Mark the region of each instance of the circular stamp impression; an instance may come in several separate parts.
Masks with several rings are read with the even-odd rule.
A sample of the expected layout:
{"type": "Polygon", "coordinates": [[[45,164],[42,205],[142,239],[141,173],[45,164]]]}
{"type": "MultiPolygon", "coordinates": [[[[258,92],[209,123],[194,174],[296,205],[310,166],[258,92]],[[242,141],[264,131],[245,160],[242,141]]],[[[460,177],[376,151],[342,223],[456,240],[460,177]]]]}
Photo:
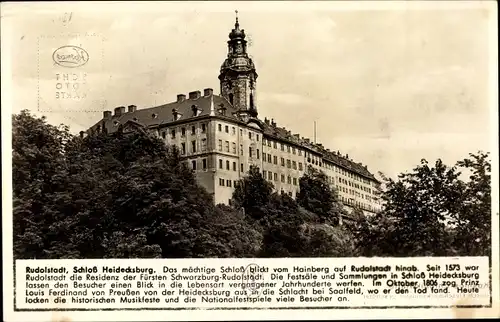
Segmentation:
{"type": "Polygon", "coordinates": [[[68,45],[57,48],[53,53],[52,57],[54,62],[58,65],[62,67],[74,68],[82,66],[86,64],[89,59],[89,55],[87,51],[80,47],[71,45],[68,45]]]}
{"type": "Polygon", "coordinates": [[[260,296],[260,285],[257,284],[259,279],[259,269],[260,267],[256,264],[252,263],[252,264],[247,265],[242,274],[242,288],[248,290],[247,295],[247,296],[252,297],[256,297],[260,296]]]}

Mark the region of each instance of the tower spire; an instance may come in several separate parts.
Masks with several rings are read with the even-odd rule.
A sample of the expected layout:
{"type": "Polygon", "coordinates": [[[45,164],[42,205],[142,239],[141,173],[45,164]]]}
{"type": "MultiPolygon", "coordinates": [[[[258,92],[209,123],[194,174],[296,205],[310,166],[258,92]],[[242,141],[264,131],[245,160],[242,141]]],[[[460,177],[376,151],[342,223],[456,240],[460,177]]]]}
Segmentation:
{"type": "Polygon", "coordinates": [[[248,55],[247,50],[247,43],[244,29],[240,29],[238,13],[238,10],[235,10],[235,23],[234,27],[229,34],[228,47],[228,53],[226,58],[221,67],[219,78],[221,87],[221,95],[227,99],[230,104],[238,110],[244,111],[252,116],[257,116],[257,111],[255,98],[256,92],[256,83],[257,75],[253,61],[248,55]]]}

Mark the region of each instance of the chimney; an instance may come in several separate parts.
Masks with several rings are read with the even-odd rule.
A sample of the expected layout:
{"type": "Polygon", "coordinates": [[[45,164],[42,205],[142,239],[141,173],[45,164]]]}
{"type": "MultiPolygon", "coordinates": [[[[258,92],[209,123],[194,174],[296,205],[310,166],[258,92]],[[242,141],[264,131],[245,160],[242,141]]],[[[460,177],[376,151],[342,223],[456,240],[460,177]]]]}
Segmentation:
{"type": "Polygon", "coordinates": [[[190,92],[189,95],[189,99],[196,99],[200,98],[201,94],[201,92],[199,91],[192,91],[194,92],[190,92]]]}
{"type": "Polygon", "coordinates": [[[274,119],[271,119],[271,125],[274,127],[276,127],[276,122],[275,124],[274,119]]]}
{"type": "Polygon", "coordinates": [[[269,125],[270,123],[268,119],[267,118],[266,116],[264,120],[265,124],[269,125]]]}
{"type": "Polygon", "coordinates": [[[80,138],[84,138],[84,136],[85,132],[83,131],[81,131],[79,132],[80,138]]]}
{"type": "Polygon", "coordinates": [[[104,111],[103,113],[103,117],[104,119],[108,119],[112,117],[112,111],[104,111]]]}
{"type": "Polygon", "coordinates": [[[305,138],[306,143],[310,144],[308,143],[310,143],[310,139],[309,138],[305,138]]]}
{"type": "Polygon", "coordinates": [[[213,94],[213,89],[211,88],[205,88],[204,91],[204,96],[209,96],[213,94]]]}
{"type": "Polygon", "coordinates": [[[125,113],[125,107],[123,106],[119,106],[121,107],[117,107],[113,110],[115,111],[115,116],[120,116],[125,113]]]}
{"type": "Polygon", "coordinates": [[[297,134],[292,135],[298,140],[300,140],[300,136],[301,135],[297,134]]]}
{"type": "Polygon", "coordinates": [[[177,102],[180,103],[184,101],[185,101],[186,97],[186,95],[182,94],[178,94],[177,97],[177,102]]]}
{"type": "Polygon", "coordinates": [[[349,155],[347,153],[345,157],[347,159],[349,159],[349,155]]]}
{"type": "Polygon", "coordinates": [[[128,108],[128,112],[131,113],[136,112],[137,108],[136,105],[129,105],[128,108]]]}

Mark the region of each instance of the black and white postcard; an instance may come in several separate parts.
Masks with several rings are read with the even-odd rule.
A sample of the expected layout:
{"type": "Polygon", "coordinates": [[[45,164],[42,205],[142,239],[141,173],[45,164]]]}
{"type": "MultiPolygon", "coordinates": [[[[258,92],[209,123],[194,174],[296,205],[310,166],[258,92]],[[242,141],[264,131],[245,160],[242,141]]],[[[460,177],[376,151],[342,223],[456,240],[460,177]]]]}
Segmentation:
{"type": "Polygon", "coordinates": [[[246,1],[154,2],[11,2],[1,4],[3,293],[4,321],[186,321],[278,319],[447,318],[499,317],[498,78],[497,4],[493,1],[246,1]]]}

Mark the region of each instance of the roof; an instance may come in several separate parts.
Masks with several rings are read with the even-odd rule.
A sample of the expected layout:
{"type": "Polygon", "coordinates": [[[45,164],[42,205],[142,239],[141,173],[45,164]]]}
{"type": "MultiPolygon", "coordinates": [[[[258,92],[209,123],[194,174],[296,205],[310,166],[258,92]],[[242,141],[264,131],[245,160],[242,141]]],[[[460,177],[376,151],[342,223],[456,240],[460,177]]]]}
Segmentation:
{"type": "MultiPolygon", "coordinates": [[[[91,131],[100,125],[105,127],[109,134],[118,130],[119,125],[132,124],[149,128],[168,124],[174,122],[174,110],[181,115],[175,122],[190,121],[197,117],[210,116],[217,116],[235,122],[242,122],[235,114],[237,111],[226,99],[217,95],[212,94],[194,98],[187,98],[181,101],[177,101],[159,106],[142,109],[131,112],[124,112],[119,116],[113,116],[108,118],[104,118],[92,127],[91,131]],[[224,116],[217,112],[220,108],[225,108],[226,112],[224,116]],[[196,117],[194,114],[193,107],[197,109],[196,117]]],[[[270,137],[305,148],[319,155],[325,160],[345,169],[359,174],[369,179],[379,181],[368,171],[367,167],[353,161],[345,156],[340,155],[340,153],[327,150],[320,144],[314,144],[309,139],[301,137],[297,134],[293,134],[284,127],[278,127],[274,121],[262,120],[251,118],[251,121],[257,121],[262,128],[264,135],[270,137]]]]}
{"type": "Polygon", "coordinates": [[[263,122],[264,134],[299,146],[308,148],[321,156],[328,161],[338,166],[359,174],[373,180],[377,179],[369,172],[366,166],[355,162],[343,156],[338,152],[329,151],[320,144],[314,144],[309,139],[300,137],[300,135],[291,133],[290,131],[283,127],[278,127],[273,121],[268,123],[267,119],[263,122]]]}
{"type": "Polygon", "coordinates": [[[206,96],[202,96],[198,98],[192,99],[187,98],[183,101],[179,102],[178,101],[154,107],[139,109],[133,112],[124,112],[119,116],[114,116],[102,119],[90,129],[94,129],[99,125],[104,126],[110,134],[118,129],[119,124],[124,124],[130,121],[150,128],[174,122],[174,110],[181,116],[175,121],[180,122],[187,120],[191,121],[193,117],[199,117],[211,115],[211,113],[220,115],[217,111],[221,108],[226,108],[225,118],[233,119],[234,121],[238,121],[237,117],[232,114],[237,111],[232,106],[225,98],[213,94],[206,96]],[[194,106],[199,112],[194,116],[193,108],[194,106]]]}

